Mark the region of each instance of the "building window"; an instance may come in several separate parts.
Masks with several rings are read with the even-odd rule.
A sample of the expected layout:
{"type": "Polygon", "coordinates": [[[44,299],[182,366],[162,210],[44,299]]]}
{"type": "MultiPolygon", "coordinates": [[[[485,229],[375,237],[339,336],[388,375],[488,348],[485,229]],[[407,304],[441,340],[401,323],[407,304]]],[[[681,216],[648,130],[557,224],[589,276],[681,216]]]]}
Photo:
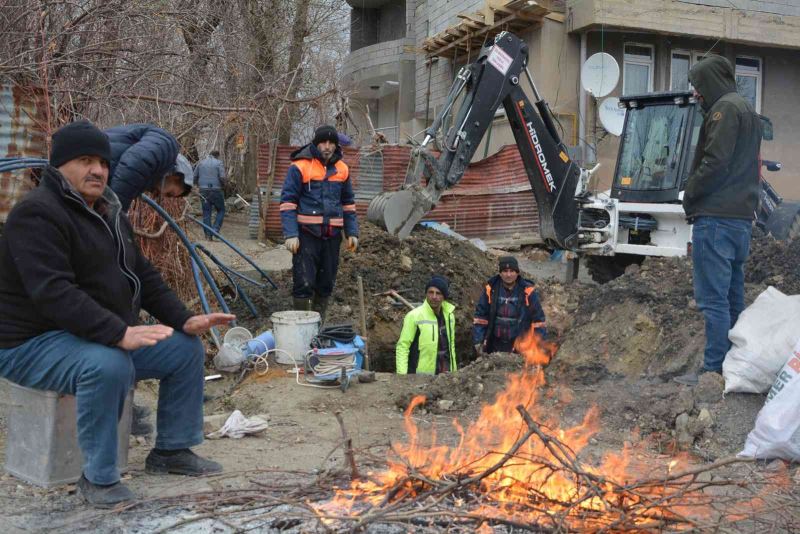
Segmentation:
{"type": "Polygon", "coordinates": [[[640,94],[651,92],[653,91],[653,79],[654,49],[653,45],[630,43],[625,43],[624,48],[623,79],[623,95],[640,94]]]}
{"type": "Polygon", "coordinates": [[[738,56],[736,60],[735,70],[737,89],[740,95],[750,102],[758,113],[761,113],[761,58],[747,57],[738,56]]]}
{"type": "Polygon", "coordinates": [[[671,51],[671,80],[670,87],[672,91],[687,91],[691,88],[688,79],[688,74],[691,64],[691,55],[688,51],[676,50],[671,51]]]}

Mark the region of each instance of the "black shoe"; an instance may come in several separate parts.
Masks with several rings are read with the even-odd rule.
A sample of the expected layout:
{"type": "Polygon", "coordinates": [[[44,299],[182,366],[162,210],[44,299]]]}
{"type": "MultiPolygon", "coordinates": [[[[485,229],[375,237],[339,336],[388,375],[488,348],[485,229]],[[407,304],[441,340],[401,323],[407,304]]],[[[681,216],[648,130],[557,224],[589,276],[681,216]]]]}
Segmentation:
{"type": "Polygon", "coordinates": [[[135,436],[148,436],[153,434],[153,425],[148,420],[152,410],[146,406],[142,405],[138,405],[134,403],[132,411],[131,434],[135,436]]]}
{"type": "Polygon", "coordinates": [[[701,369],[695,373],[689,373],[685,375],[674,377],[673,381],[680,384],[689,386],[693,387],[698,385],[699,381],[701,375],[708,373],[714,373],[722,375],[721,371],[710,370],[706,369],[701,369]]]}
{"type": "Polygon", "coordinates": [[[90,482],[82,475],[77,484],[78,489],[85,500],[90,504],[99,508],[112,508],[118,504],[134,500],[135,496],[128,487],[120,482],[109,485],[98,485],[90,482]]]}
{"type": "Polygon", "coordinates": [[[166,454],[160,453],[157,449],[153,449],[147,456],[145,464],[145,469],[147,473],[156,474],[165,474],[167,473],[191,476],[200,476],[218,473],[222,472],[222,467],[219,463],[205,459],[197,455],[189,449],[183,449],[179,451],[169,451],[171,454],[166,454]]]}

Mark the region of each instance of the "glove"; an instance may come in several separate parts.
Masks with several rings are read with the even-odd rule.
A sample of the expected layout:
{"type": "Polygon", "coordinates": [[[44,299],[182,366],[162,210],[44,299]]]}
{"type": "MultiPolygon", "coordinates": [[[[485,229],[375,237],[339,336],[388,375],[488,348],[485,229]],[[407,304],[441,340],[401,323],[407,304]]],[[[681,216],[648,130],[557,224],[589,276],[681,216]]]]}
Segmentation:
{"type": "Polygon", "coordinates": [[[300,244],[298,237],[290,237],[285,240],[285,246],[292,254],[296,254],[299,250],[300,244]]]}
{"type": "Polygon", "coordinates": [[[355,252],[357,250],[358,244],[358,238],[354,236],[351,236],[347,237],[347,249],[351,251],[351,252],[355,252]]]}
{"type": "Polygon", "coordinates": [[[484,350],[483,343],[479,343],[474,345],[475,352],[478,356],[482,356],[484,352],[484,350]]]}

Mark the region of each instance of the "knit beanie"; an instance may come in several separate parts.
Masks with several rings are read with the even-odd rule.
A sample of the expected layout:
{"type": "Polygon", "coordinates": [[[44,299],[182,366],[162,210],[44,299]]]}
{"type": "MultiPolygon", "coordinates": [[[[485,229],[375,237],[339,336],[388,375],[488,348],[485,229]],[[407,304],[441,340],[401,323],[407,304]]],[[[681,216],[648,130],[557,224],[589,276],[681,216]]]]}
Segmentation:
{"type": "Polygon", "coordinates": [[[338,145],[340,143],[338,134],[336,129],[332,126],[328,125],[324,125],[316,129],[312,143],[315,146],[319,144],[324,141],[329,141],[338,145]]]}
{"type": "Polygon", "coordinates": [[[110,144],[107,135],[87,120],[81,120],[67,124],[56,131],[52,136],[52,142],[49,162],[51,166],[58,167],[71,160],[83,156],[98,156],[110,164],[111,158],[110,144]]]}
{"type": "Polygon", "coordinates": [[[449,297],[449,282],[447,278],[441,275],[433,275],[429,281],[426,286],[426,292],[430,287],[434,287],[440,291],[446,299],[449,297]]]}
{"type": "Polygon", "coordinates": [[[499,258],[499,271],[501,272],[506,269],[511,269],[519,273],[520,271],[517,259],[512,256],[503,256],[499,258]]]}

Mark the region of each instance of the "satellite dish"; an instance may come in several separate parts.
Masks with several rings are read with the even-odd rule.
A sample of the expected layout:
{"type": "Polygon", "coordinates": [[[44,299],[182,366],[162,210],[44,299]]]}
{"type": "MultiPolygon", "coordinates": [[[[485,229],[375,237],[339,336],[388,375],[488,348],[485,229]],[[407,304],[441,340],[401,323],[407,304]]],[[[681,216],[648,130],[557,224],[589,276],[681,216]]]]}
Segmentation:
{"type": "Polygon", "coordinates": [[[597,98],[604,97],[613,91],[619,80],[620,73],[618,64],[614,58],[608,53],[601,52],[594,54],[588,58],[582,67],[581,72],[581,84],[585,90],[597,98]]]}
{"type": "Polygon", "coordinates": [[[599,116],[602,126],[610,133],[616,136],[620,136],[623,130],[626,110],[619,107],[619,99],[615,97],[606,97],[601,103],[599,107],[599,116]]]}

